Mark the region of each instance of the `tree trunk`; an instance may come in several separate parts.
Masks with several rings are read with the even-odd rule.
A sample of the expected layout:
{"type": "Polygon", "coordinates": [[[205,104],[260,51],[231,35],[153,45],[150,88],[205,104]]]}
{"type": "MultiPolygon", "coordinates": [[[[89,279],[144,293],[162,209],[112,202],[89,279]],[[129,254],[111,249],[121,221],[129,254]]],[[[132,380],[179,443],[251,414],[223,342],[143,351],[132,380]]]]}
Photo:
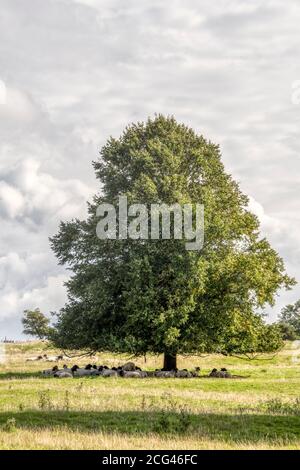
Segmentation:
{"type": "Polygon", "coordinates": [[[166,370],[172,370],[176,368],[177,366],[177,358],[176,354],[174,354],[164,353],[164,364],[163,368],[166,370]]]}

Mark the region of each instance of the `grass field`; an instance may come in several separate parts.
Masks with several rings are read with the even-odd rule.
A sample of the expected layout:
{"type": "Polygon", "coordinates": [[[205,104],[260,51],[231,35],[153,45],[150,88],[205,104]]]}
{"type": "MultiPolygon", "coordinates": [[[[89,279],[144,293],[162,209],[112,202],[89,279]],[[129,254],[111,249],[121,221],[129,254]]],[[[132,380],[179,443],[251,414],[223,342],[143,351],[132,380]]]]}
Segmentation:
{"type": "MultiPolygon", "coordinates": [[[[275,357],[264,360],[247,360],[217,356],[179,358],[179,366],[189,368],[199,365],[203,376],[214,367],[227,367],[232,373],[247,377],[242,379],[211,379],[202,377],[190,379],[148,379],[96,378],[57,379],[40,377],[39,371],[50,367],[49,363],[38,362],[32,363],[26,362],[26,357],[44,352],[48,354],[55,353],[42,343],[6,344],[6,359],[0,366],[0,449],[255,449],[300,449],[300,363],[295,360],[297,352],[289,345],[275,357]]],[[[146,363],[143,357],[135,362],[144,368],[149,369],[161,367],[162,357],[148,356],[146,363]]],[[[95,360],[108,365],[119,365],[126,360],[125,356],[99,355],[95,360]]],[[[83,365],[87,360],[71,360],[83,365]]]]}

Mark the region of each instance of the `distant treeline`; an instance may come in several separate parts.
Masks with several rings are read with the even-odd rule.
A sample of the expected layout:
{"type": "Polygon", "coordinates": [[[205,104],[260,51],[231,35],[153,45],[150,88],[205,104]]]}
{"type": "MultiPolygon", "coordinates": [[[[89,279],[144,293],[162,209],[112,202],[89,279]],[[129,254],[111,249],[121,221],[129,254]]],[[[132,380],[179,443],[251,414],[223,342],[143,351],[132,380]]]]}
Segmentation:
{"type": "Polygon", "coordinates": [[[27,343],[34,342],[34,340],[15,340],[4,338],[4,339],[0,341],[3,343],[19,343],[17,344],[23,343],[27,343]]]}

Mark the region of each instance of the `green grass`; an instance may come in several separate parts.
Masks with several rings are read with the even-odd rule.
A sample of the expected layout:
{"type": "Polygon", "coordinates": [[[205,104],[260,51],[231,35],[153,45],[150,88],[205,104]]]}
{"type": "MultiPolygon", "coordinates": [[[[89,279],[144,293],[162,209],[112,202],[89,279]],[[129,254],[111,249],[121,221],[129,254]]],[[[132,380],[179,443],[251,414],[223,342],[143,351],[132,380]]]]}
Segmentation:
{"type": "MultiPolygon", "coordinates": [[[[53,353],[45,343],[11,344],[6,347],[6,362],[0,365],[0,449],[110,449],[148,449],[152,448],[171,449],[239,449],[300,448],[300,364],[295,359],[295,352],[289,345],[277,356],[262,360],[256,359],[252,361],[216,356],[179,358],[180,367],[191,368],[200,365],[202,377],[190,379],[160,379],[156,378],[136,379],[109,378],[59,379],[41,377],[40,371],[52,365],[44,362],[28,363],[25,358],[42,352],[53,353]],[[246,377],[239,379],[209,379],[204,376],[214,367],[227,367],[231,372],[246,377]]],[[[113,366],[122,363],[129,358],[107,354],[98,356],[95,361],[113,366]]],[[[135,361],[143,368],[150,369],[161,366],[162,357],[148,356],[146,364],[142,357],[135,361]]],[[[90,361],[75,359],[69,362],[83,364],[90,361]]]]}

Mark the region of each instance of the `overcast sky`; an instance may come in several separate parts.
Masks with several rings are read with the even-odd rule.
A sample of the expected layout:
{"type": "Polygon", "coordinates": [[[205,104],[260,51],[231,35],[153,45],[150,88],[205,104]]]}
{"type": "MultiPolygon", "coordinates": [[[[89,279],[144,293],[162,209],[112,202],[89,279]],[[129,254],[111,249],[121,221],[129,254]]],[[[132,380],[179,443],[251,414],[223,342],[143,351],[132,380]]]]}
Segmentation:
{"type": "MultiPolygon", "coordinates": [[[[84,216],[86,212],[86,201],[98,189],[91,163],[96,158],[99,150],[110,134],[117,137],[129,122],[145,119],[155,113],[170,114],[221,146],[225,166],[251,198],[251,206],[261,220],[263,232],[285,260],[288,273],[300,280],[300,223],[299,200],[300,165],[300,106],[292,97],[293,87],[300,78],[300,5],[299,1],[181,0],[1,0],[0,21],[0,337],[21,337],[20,319],[25,308],[39,307],[46,313],[60,308],[65,302],[64,282],[68,275],[57,263],[49,247],[48,237],[56,232],[59,221],[84,216]],[[6,88],[6,101],[2,99],[4,84],[6,88]]],[[[283,305],[300,298],[299,286],[289,292],[281,292],[275,308],[268,310],[269,318],[273,321],[283,305]]]]}

